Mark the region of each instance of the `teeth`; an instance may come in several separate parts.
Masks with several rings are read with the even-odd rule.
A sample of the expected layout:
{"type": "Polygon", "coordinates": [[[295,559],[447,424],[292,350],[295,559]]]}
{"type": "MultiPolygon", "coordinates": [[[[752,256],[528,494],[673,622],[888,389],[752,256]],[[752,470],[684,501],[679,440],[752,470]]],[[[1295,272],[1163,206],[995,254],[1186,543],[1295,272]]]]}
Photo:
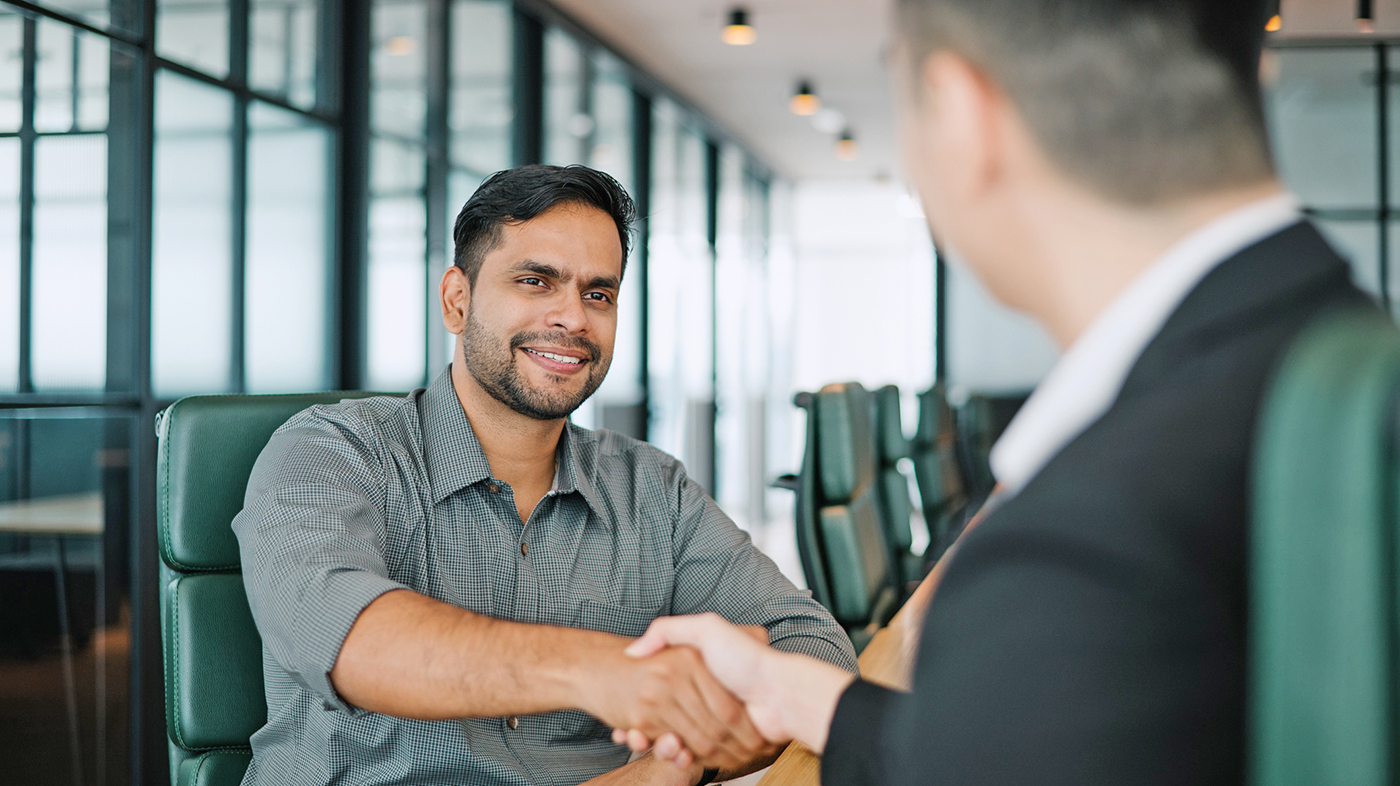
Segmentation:
{"type": "Polygon", "coordinates": [[[557,362],[568,364],[578,364],[584,361],[579,358],[575,358],[537,350],[527,349],[530,352],[548,358],[557,362]]]}

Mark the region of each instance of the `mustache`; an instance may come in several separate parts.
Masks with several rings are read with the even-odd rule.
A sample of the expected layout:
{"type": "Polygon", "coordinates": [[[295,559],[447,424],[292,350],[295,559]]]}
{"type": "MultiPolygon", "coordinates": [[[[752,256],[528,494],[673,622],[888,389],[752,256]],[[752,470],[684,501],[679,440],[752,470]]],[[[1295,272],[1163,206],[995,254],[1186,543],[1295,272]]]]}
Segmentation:
{"type": "Polygon", "coordinates": [[[597,361],[601,355],[601,348],[594,342],[585,338],[564,333],[538,332],[523,332],[513,335],[510,341],[510,348],[512,352],[531,344],[547,344],[563,348],[578,350],[587,353],[587,361],[597,361]]]}

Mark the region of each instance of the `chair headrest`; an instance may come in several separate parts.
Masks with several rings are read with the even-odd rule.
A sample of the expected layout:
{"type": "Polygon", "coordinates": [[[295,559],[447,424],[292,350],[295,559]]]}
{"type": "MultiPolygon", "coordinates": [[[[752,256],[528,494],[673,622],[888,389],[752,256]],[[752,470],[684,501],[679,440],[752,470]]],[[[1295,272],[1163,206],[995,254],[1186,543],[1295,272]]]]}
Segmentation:
{"type": "Polygon", "coordinates": [[[161,559],[177,572],[235,570],[240,564],[238,544],[230,524],[243,506],[245,490],[252,467],[274,431],[296,413],[311,406],[374,394],[361,392],[334,392],[303,395],[199,396],[180,399],[164,411],[158,420],[157,515],[161,559]]]}
{"type": "Polygon", "coordinates": [[[875,438],[871,416],[872,404],[870,395],[859,383],[843,383],[824,386],[817,397],[819,472],[823,494],[827,504],[841,504],[849,500],[862,488],[873,482],[878,470],[875,455],[875,438]]]}

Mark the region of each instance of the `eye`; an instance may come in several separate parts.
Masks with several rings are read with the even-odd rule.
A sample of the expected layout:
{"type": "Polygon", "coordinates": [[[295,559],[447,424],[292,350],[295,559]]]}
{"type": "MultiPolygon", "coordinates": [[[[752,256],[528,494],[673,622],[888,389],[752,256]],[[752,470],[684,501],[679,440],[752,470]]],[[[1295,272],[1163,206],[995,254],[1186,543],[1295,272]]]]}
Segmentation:
{"type": "Polygon", "coordinates": [[[520,283],[532,286],[544,286],[545,282],[540,278],[532,276],[520,279],[520,283]]]}
{"type": "Polygon", "coordinates": [[[584,295],[585,299],[600,303],[611,303],[612,299],[610,295],[604,292],[589,292],[584,295]]]}

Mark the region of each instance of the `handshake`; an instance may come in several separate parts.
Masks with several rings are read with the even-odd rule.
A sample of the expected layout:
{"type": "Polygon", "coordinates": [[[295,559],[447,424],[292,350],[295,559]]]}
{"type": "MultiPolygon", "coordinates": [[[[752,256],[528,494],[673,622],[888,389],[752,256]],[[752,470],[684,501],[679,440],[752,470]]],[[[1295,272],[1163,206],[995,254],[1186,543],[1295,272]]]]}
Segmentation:
{"type": "Polygon", "coordinates": [[[796,739],[819,753],[823,748],[837,700],[855,676],[838,667],[810,657],[770,649],[765,629],[736,627],[714,613],[656,619],[644,634],[623,651],[633,660],[630,676],[620,675],[623,685],[608,679],[602,687],[611,695],[596,704],[598,717],[614,727],[613,740],[639,753],[651,749],[652,755],[685,769],[695,763],[727,773],[740,773],[757,762],[761,765],[775,756],[783,743],[796,739]]]}

